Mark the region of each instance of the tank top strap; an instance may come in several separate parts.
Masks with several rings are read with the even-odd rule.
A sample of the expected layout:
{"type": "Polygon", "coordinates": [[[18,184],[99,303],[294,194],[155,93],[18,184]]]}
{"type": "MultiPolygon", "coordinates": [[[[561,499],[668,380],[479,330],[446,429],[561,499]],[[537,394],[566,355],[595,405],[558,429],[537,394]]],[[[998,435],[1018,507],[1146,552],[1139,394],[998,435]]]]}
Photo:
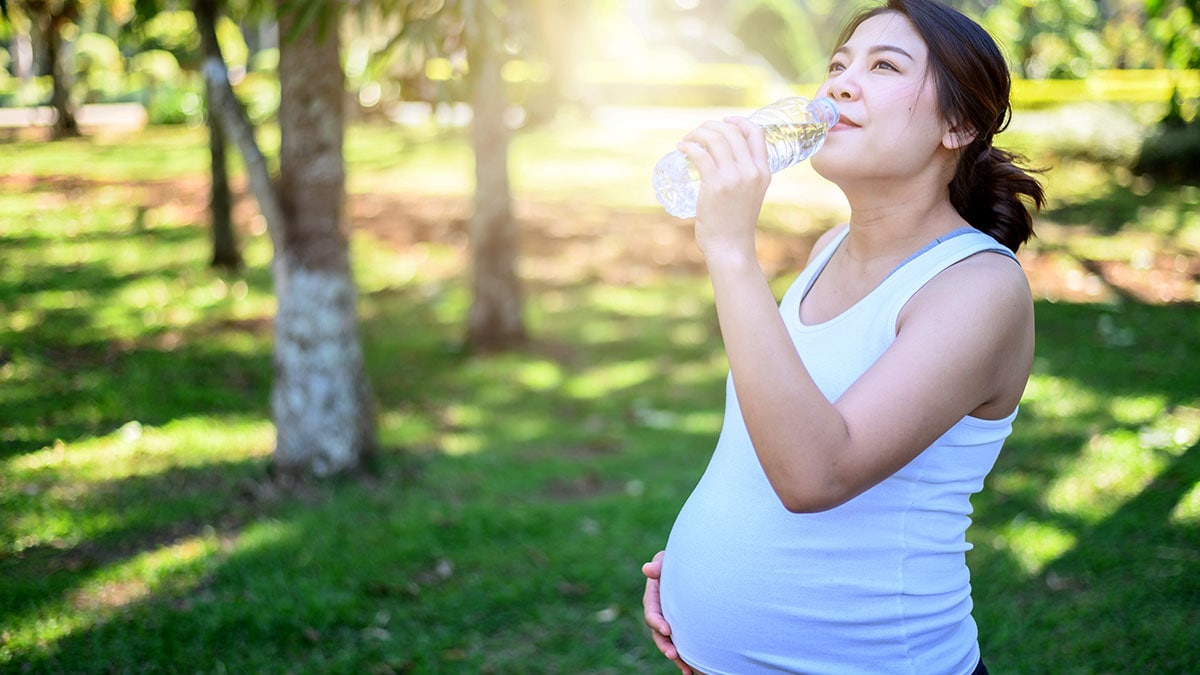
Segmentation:
{"type": "Polygon", "coordinates": [[[849,229],[847,226],[827,244],[801,271],[786,292],[781,302],[781,307],[792,305],[797,306],[829,262],[833,255],[840,247],[849,234],[849,229]]]}
{"type": "MultiPolygon", "coordinates": [[[[932,241],[900,263],[886,276],[879,286],[887,286],[897,274],[905,280],[902,285],[917,284],[911,288],[910,295],[947,267],[981,251],[993,251],[1006,255],[1016,261],[1016,255],[987,234],[968,225],[950,232],[932,241]]],[[[850,228],[846,228],[828,243],[795,279],[782,300],[782,307],[790,311],[797,307],[848,235],[850,228]]]]}
{"type": "Polygon", "coordinates": [[[839,248],[849,234],[849,227],[845,227],[840,233],[833,237],[825,247],[809,265],[809,267],[819,270],[824,268],[838,248],[839,248]]]}
{"type": "Polygon", "coordinates": [[[889,277],[899,271],[911,262],[946,242],[963,237],[968,239],[958,241],[962,244],[966,244],[969,248],[979,246],[984,247],[979,252],[983,250],[995,250],[1003,253],[1016,260],[1015,255],[1007,248],[999,245],[994,238],[973,227],[964,226],[933,240],[901,262],[889,275],[889,277]]]}
{"type": "Polygon", "coordinates": [[[949,267],[976,254],[984,252],[995,252],[1006,256],[1019,264],[1013,252],[989,235],[972,227],[965,227],[949,233],[932,242],[911,256],[892,271],[881,284],[881,290],[886,289],[880,300],[887,304],[892,326],[910,298],[935,277],[949,267]]]}
{"type": "Polygon", "coordinates": [[[910,256],[896,267],[885,279],[883,284],[894,278],[919,283],[918,288],[942,271],[952,265],[978,253],[989,251],[1000,253],[1016,261],[1015,255],[989,235],[972,227],[964,227],[946,234],[931,242],[910,256]]]}

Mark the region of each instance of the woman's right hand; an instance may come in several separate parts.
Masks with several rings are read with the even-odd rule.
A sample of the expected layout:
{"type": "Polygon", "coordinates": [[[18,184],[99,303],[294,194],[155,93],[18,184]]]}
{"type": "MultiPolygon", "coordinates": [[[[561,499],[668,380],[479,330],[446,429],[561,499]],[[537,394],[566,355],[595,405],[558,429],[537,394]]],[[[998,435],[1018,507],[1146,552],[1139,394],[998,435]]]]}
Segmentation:
{"type": "Polygon", "coordinates": [[[735,254],[741,258],[754,258],[756,228],[765,195],[772,178],[763,128],[744,117],[727,117],[720,121],[709,121],[686,135],[677,147],[694,165],[700,177],[700,188],[694,225],[697,244],[705,256],[735,254]]]}
{"type": "Polygon", "coordinates": [[[671,630],[662,612],[660,596],[660,579],[664,552],[660,551],[648,562],[642,566],[642,572],[647,578],[643,601],[645,622],[651,630],[652,639],[659,650],[679,667],[683,675],[693,675],[693,671],[681,658],[671,639],[671,630]]]}

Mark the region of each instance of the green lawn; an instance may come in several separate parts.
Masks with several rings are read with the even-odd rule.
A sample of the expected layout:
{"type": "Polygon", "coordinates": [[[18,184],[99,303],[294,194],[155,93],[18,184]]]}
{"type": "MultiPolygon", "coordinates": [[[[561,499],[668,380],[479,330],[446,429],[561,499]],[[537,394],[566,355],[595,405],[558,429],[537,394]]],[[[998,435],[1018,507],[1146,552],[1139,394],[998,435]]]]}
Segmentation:
{"type": "MultiPolygon", "coordinates": [[[[671,132],[615,130],[573,122],[520,135],[513,144],[513,178],[525,231],[531,345],[521,352],[486,358],[464,355],[459,347],[467,302],[462,224],[471,182],[470,153],[460,134],[356,126],[347,142],[356,271],[362,295],[363,336],[386,449],[377,478],[328,482],[282,494],[265,480],[274,433],[266,410],[271,371],[269,243],[247,206],[241,206],[246,273],[210,271],[204,213],[206,142],[201,130],[152,129],[135,137],[5,143],[0,154],[0,561],[0,670],[22,672],[670,673],[640,622],[641,563],[661,547],[674,516],[702,471],[720,427],[725,366],[707,283],[689,253],[687,226],[660,215],[647,188],[649,165],[673,143],[671,132]]],[[[971,561],[984,656],[995,673],[1183,673],[1200,661],[1200,295],[1200,190],[1147,182],[1043,133],[1015,139],[1037,162],[1051,165],[1051,203],[1025,261],[1038,296],[1039,351],[1016,431],[976,505],[971,561]]],[[[764,255],[781,291],[816,233],[839,218],[839,206],[810,171],[801,168],[786,179],[801,196],[773,192],[763,236],[764,255]]]]}

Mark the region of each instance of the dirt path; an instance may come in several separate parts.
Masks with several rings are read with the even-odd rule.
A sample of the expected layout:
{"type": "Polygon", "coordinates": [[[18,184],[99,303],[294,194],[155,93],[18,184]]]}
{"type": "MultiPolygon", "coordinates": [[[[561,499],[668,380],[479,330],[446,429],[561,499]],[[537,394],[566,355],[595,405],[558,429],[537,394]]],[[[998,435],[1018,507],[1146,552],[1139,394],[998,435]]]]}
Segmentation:
{"type": "MultiPolygon", "coordinates": [[[[592,205],[517,198],[515,209],[521,225],[521,273],[535,292],[542,287],[593,283],[639,285],[663,278],[703,274],[703,264],[692,238],[691,224],[652,210],[615,209],[592,205]]],[[[1134,260],[1095,259],[1081,256],[1070,248],[1071,237],[1091,232],[1078,226],[1066,228],[1042,222],[1038,238],[1019,255],[1037,297],[1067,302],[1102,302],[1119,296],[1151,304],[1200,301],[1200,257],[1191,251],[1157,250],[1134,260]]],[[[465,224],[471,207],[467,198],[402,193],[349,195],[347,209],[352,230],[370,236],[420,268],[422,276],[450,278],[465,271],[469,254],[465,224]],[[429,252],[433,245],[452,252],[433,263],[429,252]]],[[[48,178],[17,175],[0,177],[0,190],[42,190],[49,199],[80,199],[102,190],[122,190],[131,204],[140,204],[149,220],[206,223],[207,183],[202,179],[120,182],[89,181],[75,177],[48,178]]],[[[832,223],[815,222],[809,230],[797,232],[762,231],[759,236],[759,254],[768,276],[788,275],[800,269],[817,235],[832,223]]],[[[235,222],[249,235],[261,234],[263,226],[253,200],[240,189],[234,209],[235,222]]]]}

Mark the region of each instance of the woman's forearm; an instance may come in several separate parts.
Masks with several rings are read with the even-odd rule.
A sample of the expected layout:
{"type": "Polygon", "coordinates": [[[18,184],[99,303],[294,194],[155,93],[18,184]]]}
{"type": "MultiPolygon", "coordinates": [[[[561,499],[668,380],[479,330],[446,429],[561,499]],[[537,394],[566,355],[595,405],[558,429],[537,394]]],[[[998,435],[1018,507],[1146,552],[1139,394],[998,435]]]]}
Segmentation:
{"type": "Polygon", "coordinates": [[[779,312],[778,306],[756,257],[741,251],[726,251],[706,256],[713,287],[718,318],[741,411],[760,462],[770,482],[785,507],[793,511],[813,511],[827,509],[846,499],[846,486],[839,477],[839,462],[850,439],[845,421],[812,380],[795,349],[779,312]]]}

